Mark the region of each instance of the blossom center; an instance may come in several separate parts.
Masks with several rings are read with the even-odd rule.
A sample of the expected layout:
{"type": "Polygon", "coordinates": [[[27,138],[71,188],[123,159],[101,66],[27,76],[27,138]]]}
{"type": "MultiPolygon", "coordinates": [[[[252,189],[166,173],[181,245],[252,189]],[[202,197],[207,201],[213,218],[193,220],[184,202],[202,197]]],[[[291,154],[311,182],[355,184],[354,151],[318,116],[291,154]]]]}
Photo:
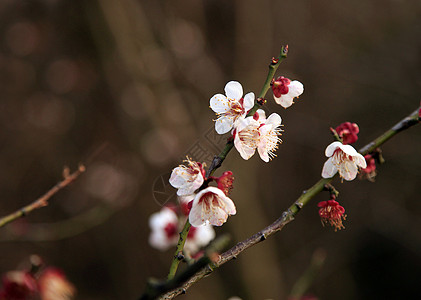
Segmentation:
{"type": "Polygon", "coordinates": [[[256,148],[258,144],[260,138],[260,134],[258,130],[259,126],[260,125],[249,125],[238,133],[239,138],[242,143],[251,148],[256,148]]]}

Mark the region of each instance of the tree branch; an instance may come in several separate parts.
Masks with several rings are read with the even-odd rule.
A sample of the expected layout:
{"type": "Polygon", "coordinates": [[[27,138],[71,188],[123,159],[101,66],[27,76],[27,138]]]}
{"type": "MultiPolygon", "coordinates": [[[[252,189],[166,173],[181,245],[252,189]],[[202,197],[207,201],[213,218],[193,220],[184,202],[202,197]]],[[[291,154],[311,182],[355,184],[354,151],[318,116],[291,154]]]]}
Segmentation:
{"type": "Polygon", "coordinates": [[[65,168],[63,172],[64,179],[58,183],[42,196],[36,200],[32,203],[20,209],[15,212],[4,217],[0,218],[0,228],[13,221],[21,217],[25,216],[34,210],[47,206],[49,199],[59,191],[74,181],[86,170],[85,166],[80,165],[76,171],[69,175],[69,169],[65,168]]]}

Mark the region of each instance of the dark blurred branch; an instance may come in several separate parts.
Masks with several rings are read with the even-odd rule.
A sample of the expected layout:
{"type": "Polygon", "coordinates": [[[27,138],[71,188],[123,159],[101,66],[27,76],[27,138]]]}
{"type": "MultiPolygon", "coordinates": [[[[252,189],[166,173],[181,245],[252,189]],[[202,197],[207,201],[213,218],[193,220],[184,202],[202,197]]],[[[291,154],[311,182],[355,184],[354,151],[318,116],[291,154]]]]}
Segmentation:
{"type": "Polygon", "coordinates": [[[288,298],[290,300],[298,300],[302,298],[309,288],[313,282],[318,273],[320,269],[323,265],[326,258],[326,252],[322,249],[317,249],[313,254],[310,265],[304,272],[294,285],[288,298]]]}
{"type": "Polygon", "coordinates": [[[218,253],[226,247],[230,239],[228,235],[222,235],[215,240],[206,248],[202,257],[194,263],[190,265],[181,273],[174,278],[166,281],[161,282],[153,279],[149,280],[145,293],[141,296],[139,300],[144,300],[155,299],[159,296],[171,290],[180,286],[188,280],[203,268],[216,262],[219,256],[218,253]]]}
{"type": "Polygon", "coordinates": [[[64,179],[58,183],[52,188],[42,196],[36,200],[32,203],[24,207],[9,215],[0,218],[0,228],[11,222],[25,216],[34,210],[47,206],[49,199],[59,191],[67,186],[74,181],[86,170],[85,166],[80,165],[76,171],[69,175],[69,169],[65,168],[63,172],[64,179]]]}
{"type": "MultiPolygon", "coordinates": [[[[334,177],[326,179],[321,179],[309,189],[303,192],[301,196],[273,223],[254,235],[236,245],[221,255],[219,260],[215,263],[207,266],[203,268],[195,274],[187,281],[182,286],[171,291],[162,296],[160,299],[171,299],[183,293],[193,284],[212,273],[214,269],[235,258],[243,251],[263,241],[270,236],[283,229],[284,226],[293,220],[296,214],[315,196],[324,189],[325,185],[329,184],[334,178],[334,177]]],[[[420,108],[403,119],[390,129],[370,143],[360,149],[360,153],[364,155],[375,149],[387,141],[396,134],[421,122],[418,112],[420,108]]]]}
{"type": "Polygon", "coordinates": [[[105,204],[101,204],[92,208],[66,220],[52,223],[30,224],[26,224],[24,228],[23,233],[15,232],[16,230],[5,231],[0,238],[0,242],[8,242],[12,241],[25,242],[40,242],[55,241],[64,239],[75,236],[103,223],[111,217],[116,212],[115,208],[105,204]]]}

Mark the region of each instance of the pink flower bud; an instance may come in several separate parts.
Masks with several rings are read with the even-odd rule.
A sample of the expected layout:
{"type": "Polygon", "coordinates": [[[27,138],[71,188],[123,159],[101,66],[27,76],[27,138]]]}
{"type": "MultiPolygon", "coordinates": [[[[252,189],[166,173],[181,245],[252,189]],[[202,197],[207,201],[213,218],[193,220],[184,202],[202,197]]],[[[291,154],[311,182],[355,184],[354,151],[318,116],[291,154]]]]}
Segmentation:
{"type": "Polygon", "coordinates": [[[341,124],[335,129],[337,133],[342,140],[344,145],[349,144],[351,144],[357,141],[358,139],[359,128],[357,124],[355,123],[346,122],[341,124]]]}

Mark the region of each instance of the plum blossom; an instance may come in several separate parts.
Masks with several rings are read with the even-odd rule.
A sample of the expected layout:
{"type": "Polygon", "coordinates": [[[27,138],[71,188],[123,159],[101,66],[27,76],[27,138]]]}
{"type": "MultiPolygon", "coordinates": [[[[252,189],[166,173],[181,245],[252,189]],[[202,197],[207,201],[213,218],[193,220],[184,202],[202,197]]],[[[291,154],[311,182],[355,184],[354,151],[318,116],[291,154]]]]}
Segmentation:
{"type": "Polygon", "coordinates": [[[175,212],[171,209],[167,207],[163,207],[159,212],[152,214],[149,220],[149,225],[152,231],[149,237],[149,244],[153,247],[162,251],[164,251],[173,246],[177,244],[178,238],[178,218],[175,212]]]}
{"type": "Polygon", "coordinates": [[[205,172],[201,163],[196,162],[187,157],[185,161],[188,166],[182,165],[178,167],[174,168],[170,177],[169,181],[172,186],[178,189],[177,194],[179,196],[183,196],[192,194],[203,184],[205,176],[205,172]]]}
{"type": "Polygon", "coordinates": [[[272,84],[272,89],[274,97],[276,103],[281,105],[282,107],[286,108],[290,107],[293,103],[293,99],[300,96],[304,92],[304,88],[302,83],[296,80],[292,81],[290,79],[280,76],[272,84]]]}
{"type": "Polygon", "coordinates": [[[327,146],[325,153],[326,157],[330,157],[325,163],[322,172],[322,178],[330,178],[334,176],[338,171],[340,176],[340,177],[348,181],[354,180],[357,175],[358,171],[358,167],[363,168],[367,167],[366,161],[363,156],[359,153],[350,145],[344,145],[340,142],[336,141],[327,146]]]}
{"type": "Polygon", "coordinates": [[[200,249],[208,245],[215,237],[215,232],[212,225],[208,224],[205,224],[205,225],[197,227],[192,226],[189,231],[184,249],[190,253],[193,254],[197,253],[200,249]]]}
{"type": "MultiPolygon", "coordinates": [[[[183,198],[180,201],[180,206],[183,213],[183,216],[178,216],[174,209],[168,207],[164,207],[158,212],[152,215],[149,220],[149,225],[152,231],[149,237],[149,242],[151,246],[159,250],[164,251],[176,245],[179,237],[178,233],[182,230],[182,227],[185,222],[186,218],[184,215],[183,204],[187,198],[183,198]]],[[[184,249],[190,253],[196,253],[201,248],[207,245],[215,237],[215,233],[211,225],[204,226],[198,227],[191,226],[184,249]]]]}
{"type": "Polygon", "coordinates": [[[234,140],[234,145],[239,152],[243,159],[247,160],[252,157],[257,149],[260,156],[263,161],[267,162],[275,156],[274,151],[278,148],[278,144],[282,141],[279,137],[281,134],[281,130],[279,127],[282,121],[281,117],[277,113],[272,113],[266,120],[265,112],[260,109],[252,116],[238,120],[236,127],[233,133],[235,135],[234,140]]]}
{"type": "Polygon", "coordinates": [[[335,231],[343,229],[344,227],[342,222],[346,219],[345,210],[338,202],[333,199],[331,199],[331,200],[319,202],[318,205],[319,209],[319,213],[323,225],[328,224],[334,227],[335,227],[335,231]]]}
{"type": "Polygon", "coordinates": [[[239,82],[235,81],[231,81],[226,84],[225,89],[225,95],[219,94],[215,94],[210,100],[210,108],[218,115],[218,119],[215,122],[215,129],[218,134],[225,134],[231,130],[236,120],[241,117],[244,117],[247,113],[254,105],[254,101],[255,97],[254,93],[250,92],[243,97],[243,90],[242,86],[239,82]]]}
{"type": "Polygon", "coordinates": [[[236,215],[236,210],[235,206],[233,202],[230,198],[226,196],[222,190],[216,187],[208,187],[197,193],[193,201],[189,216],[189,220],[190,224],[197,227],[206,224],[211,224],[216,226],[220,226],[225,223],[229,215],[236,215]]]}

